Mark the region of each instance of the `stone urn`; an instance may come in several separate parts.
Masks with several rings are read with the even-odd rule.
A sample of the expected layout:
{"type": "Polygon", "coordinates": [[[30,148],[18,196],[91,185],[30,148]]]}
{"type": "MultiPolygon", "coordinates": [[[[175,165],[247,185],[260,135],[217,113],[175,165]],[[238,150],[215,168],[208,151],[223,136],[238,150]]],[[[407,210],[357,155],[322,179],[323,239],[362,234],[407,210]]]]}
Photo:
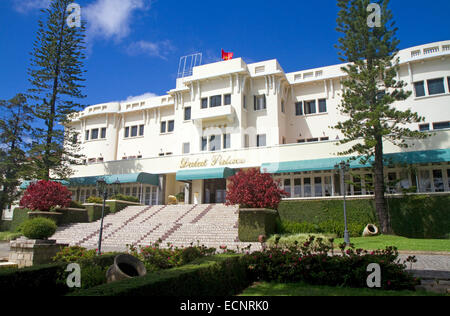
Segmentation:
{"type": "Polygon", "coordinates": [[[107,279],[107,283],[109,283],[132,278],[145,276],[147,273],[146,269],[143,263],[133,256],[127,254],[123,254],[115,257],[114,263],[108,270],[106,274],[107,279]]]}
{"type": "Polygon", "coordinates": [[[379,230],[374,224],[370,224],[366,226],[363,233],[363,237],[370,237],[375,236],[379,234],[379,230]]]}

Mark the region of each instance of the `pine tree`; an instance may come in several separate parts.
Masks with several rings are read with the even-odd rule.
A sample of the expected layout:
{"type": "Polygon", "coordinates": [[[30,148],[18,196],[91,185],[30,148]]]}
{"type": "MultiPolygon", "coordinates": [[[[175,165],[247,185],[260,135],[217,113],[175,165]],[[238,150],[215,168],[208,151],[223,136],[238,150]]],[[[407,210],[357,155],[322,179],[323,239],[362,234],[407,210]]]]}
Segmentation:
{"type": "Polygon", "coordinates": [[[79,151],[79,143],[73,139],[77,136],[67,124],[71,113],[80,110],[81,105],[76,101],[85,97],[81,92],[84,72],[83,66],[84,56],[85,22],[79,27],[70,27],[66,21],[70,13],[67,9],[72,0],[53,0],[49,8],[42,11],[46,18],[45,22],[39,21],[39,28],[34,46],[29,74],[32,87],[29,91],[30,96],[35,102],[33,108],[36,118],[43,123],[34,129],[33,137],[34,143],[31,151],[33,159],[34,171],[34,176],[38,179],[48,180],[52,178],[63,179],[69,177],[72,173],[70,165],[78,163],[80,158],[79,151]]]}
{"type": "Polygon", "coordinates": [[[0,119],[0,142],[2,145],[0,148],[0,184],[2,187],[0,194],[0,209],[3,209],[15,201],[19,193],[16,189],[19,184],[21,178],[27,177],[28,166],[27,151],[29,147],[28,139],[30,135],[31,128],[30,124],[33,119],[31,108],[28,106],[26,98],[23,94],[19,94],[10,100],[6,101],[0,101],[0,109],[2,117],[0,119]]]}
{"type": "Polygon", "coordinates": [[[379,26],[370,27],[368,19],[372,12],[367,10],[371,0],[338,0],[338,6],[340,10],[337,21],[337,31],[343,33],[337,46],[341,60],[348,63],[342,70],[348,75],[343,81],[343,100],[339,107],[342,114],[350,118],[334,126],[343,133],[345,138],[339,143],[344,144],[352,143],[350,149],[340,153],[342,155],[357,154],[362,157],[361,161],[365,163],[371,160],[374,173],[374,184],[376,211],[383,233],[391,233],[390,222],[385,197],[384,167],[387,162],[383,160],[383,141],[387,140],[400,147],[408,147],[406,139],[417,138],[423,138],[428,135],[407,128],[407,124],[420,122],[424,119],[410,110],[401,111],[396,108],[395,103],[409,98],[411,92],[405,90],[406,84],[396,78],[399,70],[398,46],[399,42],[395,35],[397,31],[392,13],[388,8],[389,0],[372,1],[381,7],[381,18],[379,26]]]}

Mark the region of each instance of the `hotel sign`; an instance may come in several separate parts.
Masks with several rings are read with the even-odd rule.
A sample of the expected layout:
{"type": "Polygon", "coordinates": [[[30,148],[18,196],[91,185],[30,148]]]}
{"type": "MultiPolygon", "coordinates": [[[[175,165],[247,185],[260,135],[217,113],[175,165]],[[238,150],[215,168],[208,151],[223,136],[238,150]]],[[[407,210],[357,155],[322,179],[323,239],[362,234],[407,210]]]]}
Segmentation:
{"type": "Polygon", "coordinates": [[[214,167],[227,166],[243,164],[247,161],[244,159],[236,159],[229,156],[218,155],[214,155],[209,159],[205,159],[197,158],[196,160],[192,160],[188,158],[183,158],[180,165],[180,169],[197,168],[203,168],[214,167]]]}

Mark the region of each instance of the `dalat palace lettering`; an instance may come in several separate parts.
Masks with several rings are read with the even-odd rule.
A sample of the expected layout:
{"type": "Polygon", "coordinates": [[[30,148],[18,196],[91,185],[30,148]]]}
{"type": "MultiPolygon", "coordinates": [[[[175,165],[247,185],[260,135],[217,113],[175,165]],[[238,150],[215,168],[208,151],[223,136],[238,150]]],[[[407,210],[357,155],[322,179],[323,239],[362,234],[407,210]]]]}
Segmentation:
{"type": "Polygon", "coordinates": [[[187,158],[183,158],[180,165],[180,169],[195,168],[215,167],[219,166],[236,165],[243,164],[247,161],[244,159],[235,159],[229,156],[225,158],[221,155],[215,155],[210,159],[201,159],[199,158],[194,161],[187,158]]]}

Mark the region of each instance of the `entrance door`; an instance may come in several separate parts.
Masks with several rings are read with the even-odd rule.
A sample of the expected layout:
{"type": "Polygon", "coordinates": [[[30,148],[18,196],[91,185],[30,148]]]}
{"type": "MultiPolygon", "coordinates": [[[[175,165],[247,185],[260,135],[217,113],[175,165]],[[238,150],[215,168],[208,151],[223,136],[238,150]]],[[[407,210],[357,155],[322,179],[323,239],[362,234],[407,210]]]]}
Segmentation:
{"type": "Polygon", "coordinates": [[[207,204],[222,204],[226,202],[226,180],[224,179],[213,179],[209,180],[204,180],[204,203],[207,204]]]}

